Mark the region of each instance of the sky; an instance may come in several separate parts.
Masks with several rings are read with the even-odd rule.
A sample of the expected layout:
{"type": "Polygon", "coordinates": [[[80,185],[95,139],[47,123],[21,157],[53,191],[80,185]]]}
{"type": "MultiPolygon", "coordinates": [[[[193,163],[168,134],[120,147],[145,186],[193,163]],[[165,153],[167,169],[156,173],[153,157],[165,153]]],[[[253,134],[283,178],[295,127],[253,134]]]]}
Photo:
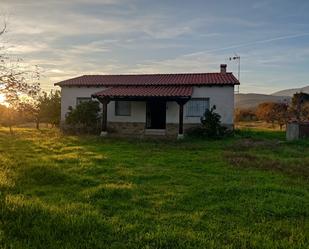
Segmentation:
{"type": "Polygon", "coordinates": [[[5,45],[10,54],[23,59],[23,63],[31,65],[39,65],[42,73],[42,88],[46,91],[53,89],[53,84],[61,80],[85,74],[167,73],[206,72],[218,72],[220,63],[226,63],[231,71],[237,76],[238,72],[237,62],[227,59],[236,54],[241,57],[240,93],[252,92],[269,94],[279,90],[309,85],[309,0],[303,0],[232,0],[219,0],[215,1],[201,0],[70,0],[0,0],[0,14],[8,25],[6,34],[0,38],[0,42],[5,45]]]}

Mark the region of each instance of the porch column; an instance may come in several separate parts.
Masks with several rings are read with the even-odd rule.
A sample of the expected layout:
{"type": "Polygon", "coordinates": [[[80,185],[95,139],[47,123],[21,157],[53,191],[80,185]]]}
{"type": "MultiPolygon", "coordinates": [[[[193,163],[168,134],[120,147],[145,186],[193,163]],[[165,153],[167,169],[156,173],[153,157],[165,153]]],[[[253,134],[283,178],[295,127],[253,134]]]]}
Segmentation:
{"type": "Polygon", "coordinates": [[[110,101],[108,98],[103,98],[105,99],[100,99],[100,103],[101,102],[103,106],[102,111],[102,123],[100,136],[106,136],[107,134],[107,106],[110,101]]]}
{"type": "Polygon", "coordinates": [[[184,104],[183,103],[179,103],[179,127],[178,138],[183,138],[183,108],[184,104]]]}
{"type": "Polygon", "coordinates": [[[179,106],[179,124],[178,139],[182,139],[184,135],[183,126],[183,110],[184,104],[188,101],[186,100],[178,100],[177,102],[179,106]]]}

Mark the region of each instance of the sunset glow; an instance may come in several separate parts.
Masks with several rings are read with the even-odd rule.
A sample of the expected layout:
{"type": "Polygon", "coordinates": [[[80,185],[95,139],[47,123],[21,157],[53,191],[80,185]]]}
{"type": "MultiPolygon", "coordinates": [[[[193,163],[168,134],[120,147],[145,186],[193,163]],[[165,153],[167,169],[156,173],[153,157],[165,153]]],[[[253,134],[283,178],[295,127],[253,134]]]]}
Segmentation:
{"type": "Polygon", "coordinates": [[[5,96],[2,94],[0,94],[0,104],[5,105],[6,104],[5,100],[5,96]]]}

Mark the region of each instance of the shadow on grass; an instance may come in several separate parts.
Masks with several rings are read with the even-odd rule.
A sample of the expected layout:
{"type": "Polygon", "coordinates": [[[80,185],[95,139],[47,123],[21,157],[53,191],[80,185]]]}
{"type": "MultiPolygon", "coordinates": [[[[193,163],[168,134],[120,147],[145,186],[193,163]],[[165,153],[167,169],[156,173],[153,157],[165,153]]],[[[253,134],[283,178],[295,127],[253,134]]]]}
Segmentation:
{"type": "Polygon", "coordinates": [[[81,244],[87,246],[82,248],[102,248],[109,244],[113,241],[112,234],[113,232],[111,226],[106,223],[98,213],[94,211],[90,211],[82,205],[78,206],[68,205],[63,207],[55,208],[47,206],[40,202],[33,199],[25,199],[24,197],[16,195],[9,195],[1,200],[1,229],[2,231],[0,244],[5,245],[11,245],[12,248],[81,248],[81,244]]]}

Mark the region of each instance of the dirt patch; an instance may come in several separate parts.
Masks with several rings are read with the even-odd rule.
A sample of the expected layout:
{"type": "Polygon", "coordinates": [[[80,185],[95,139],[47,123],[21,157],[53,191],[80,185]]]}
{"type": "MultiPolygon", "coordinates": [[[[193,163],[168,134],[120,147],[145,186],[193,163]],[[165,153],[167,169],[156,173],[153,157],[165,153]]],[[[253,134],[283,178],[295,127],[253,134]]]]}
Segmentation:
{"type": "Polygon", "coordinates": [[[247,165],[251,162],[258,160],[259,159],[255,156],[248,153],[243,153],[231,152],[227,152],[226,151],[225,156],[228,160],[231,165],[235,166],[244,167],[242,166],[247,165]]]}
{"type": "Polygon", "coordinates": [[[278,171],[291,176],[299,176],[309,180],[309,166],[307,162],[300,159],[296,159],[292,161],[286,161],[278,159],[272,159],[262,155],[259,155],[257,151],[255,155],[251,154],[255,152],[248,153],[240,150],[236,152],[234,151],[228,151],[224,153],[225,157],[229,163],[229,165],[233,167],[244,168],[252,168],[264,170],[274,171],[278,171]]]}
{"type": "Polygon", "coordinates": [[[248,138],[244,138],[246,139],[242,139],[232,144],[229,148],[229,149],[234,150],[245,150],[253,148],[273,148],[271,149],[278,148],[282,143],[282,142],[278,140],[259,140],[248,138]]]}

